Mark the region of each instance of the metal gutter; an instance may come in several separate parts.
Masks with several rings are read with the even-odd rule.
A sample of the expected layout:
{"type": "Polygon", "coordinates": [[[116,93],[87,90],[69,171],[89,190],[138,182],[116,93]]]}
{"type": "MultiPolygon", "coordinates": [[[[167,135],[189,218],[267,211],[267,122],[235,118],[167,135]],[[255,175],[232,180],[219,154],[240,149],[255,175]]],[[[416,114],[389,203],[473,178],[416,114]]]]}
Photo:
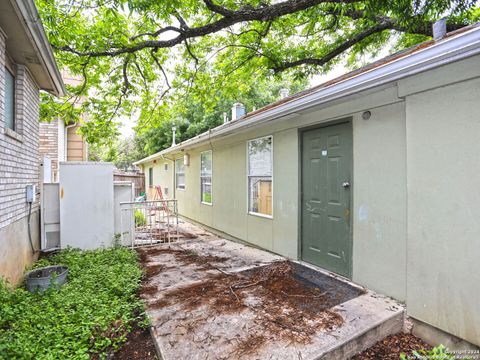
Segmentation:
{"type": "Polygon", "coordinates": [[[32,41],[32,45],[37,48],[42,64],[49,76],[54,87],[52,93],[57,96],[65,96],[66,90],[62,78],[53,54],[51,46],[47,38],[37,10],[33,0],[15,0],[13,1],[19,10],[24,21],[32,41]]]}
{"type": "Polygon", "coordinates": [[[181,150],[194,145],[230,134],[237,130],[259,125],[320,105],[325,105],[333,101],[364,91],[373,89],[434,68],[480,54],[480,26],[477,25],[468,31],[449,37],[421,50],[359,74],[347,79],[319,89],[250,117],[245,118],[221,125],[175,146],[164,150],[139,161],[133,164],[140,164],[157,158],[161,155],[181,150]]]}

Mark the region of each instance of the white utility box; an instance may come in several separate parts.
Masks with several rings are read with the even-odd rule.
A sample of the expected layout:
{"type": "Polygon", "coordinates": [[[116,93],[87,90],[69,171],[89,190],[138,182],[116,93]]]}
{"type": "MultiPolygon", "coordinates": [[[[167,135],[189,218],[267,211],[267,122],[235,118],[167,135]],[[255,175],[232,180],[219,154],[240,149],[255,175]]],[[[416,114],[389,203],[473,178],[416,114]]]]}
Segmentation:
{"type": "Polygon", "coordinates": [[[62,248],[70,247],[85,249],[93,249],[112,246],[114,238],[114,195],[113,176],[114,166],[110,163],[88,162],[60,162],[59,194],[60,198],[60,244],[62,248]]]}
{"type": "Polygon", "coordinates": [[[27,185],[26,188],[26,202],[28,203],[32,203],[36,202],[36,195],[37,189],[36,185],[27,185]]]}

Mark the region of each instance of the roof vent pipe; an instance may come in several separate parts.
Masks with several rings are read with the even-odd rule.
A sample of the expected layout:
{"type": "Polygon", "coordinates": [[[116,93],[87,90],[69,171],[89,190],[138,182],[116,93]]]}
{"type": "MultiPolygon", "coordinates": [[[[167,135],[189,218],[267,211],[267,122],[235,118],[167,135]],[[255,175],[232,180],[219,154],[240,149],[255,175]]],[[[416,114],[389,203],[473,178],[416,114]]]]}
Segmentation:
{"type": "Polygon", "coordinates": [[[289,90],[286,88],[282,88],[282,90],[281,88],[279,92],[280,96],[280,99],[283,99],[289,96],[289,90]]]}
{"type": "Polygon", "coordinates": [[[245,110],[245,106],[241,103],[234,103],[232,109],[232,121],[237,119],[245,115],[246,111],[245,110]]]}
{"type": "Polygon", "coordinates": [[[224,112],[223,115],[223,122],[224,124],[228,122],[228,117],[226,112],[224,112]]]}
{"type": "Polygon", "coordinates": [[[446,18],[442,18],[434,23],[432,31],[433,31],[433,37],[435,41],[442,39],[446,34],[447,33],[446,18]]]}

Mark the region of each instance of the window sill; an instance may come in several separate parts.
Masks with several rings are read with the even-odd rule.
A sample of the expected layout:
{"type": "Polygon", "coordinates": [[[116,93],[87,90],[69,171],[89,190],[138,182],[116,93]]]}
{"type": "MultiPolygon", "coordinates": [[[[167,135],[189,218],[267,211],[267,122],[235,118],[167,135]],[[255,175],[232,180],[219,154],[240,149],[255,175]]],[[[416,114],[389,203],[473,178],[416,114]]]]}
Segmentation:
{"type": "Polygon", "coordinates": [[[15,140],[23,143],[23,136],[21,135],[15,131],[9,128],[5,128],[4,131],[5,135],[6,135],[11,138],[15,140]]]}
{"type": "Polygon", "coordinates": [[[209,206],[210,206],[214,205],[211,203],[209,203],[201,201],[201,204],[209,206]]]}
{"type": "Polygon", "coordinates": [[[263,218],[269,219],[273,219],[273,215],[269,215],[253,212],[248,212],[248,215],[250,215],[263,218]]]}
{"type": "Polygon", "coordinates": [[[176,190],[180,190],[183,191],[186,189],[184,188],[178,188],[177,186],[176,190]]]}

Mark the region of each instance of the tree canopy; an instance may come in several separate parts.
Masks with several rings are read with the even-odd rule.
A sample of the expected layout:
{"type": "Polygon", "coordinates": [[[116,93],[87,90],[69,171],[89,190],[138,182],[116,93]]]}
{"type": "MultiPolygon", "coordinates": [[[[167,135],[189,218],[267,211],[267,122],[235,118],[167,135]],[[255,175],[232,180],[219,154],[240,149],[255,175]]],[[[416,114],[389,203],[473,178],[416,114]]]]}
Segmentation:
{"type": "Polygon", "coordinates": [[[84,111],[91,121],[84,126],[83,130],[89,142],[107,142],[116,136],[117,130],[115,122],[118,116],[139,116],[137,132],[144,133],[151,128],[174,122],[182,123],[182,119],[200,114],[208,117],[199,121],[188,121],[202,129],[213,124],[207,118],[219,109],[218,103],[228,99],[232,103],[246,97],[262,83],[289,81],[303,81],[312,75],[326,72],[341,61],[351,67],[357,67],[373,57],[383,48],[400,49],[430,38],[432,22],[441,17],[447,17],[447,30],[454,30],[477,21],[480,15],[476,0],[280,0],[168,0],[36,0],[43,23],[60,65],[84,79],[81,85],[69,88],[71,97],[85,96],[81,108],[69,106],[71,101],[57,100],[47,95],[43,96],[42,118],[49,119],[60,113],[66,119],[75,119],[84,111]]]}
{"type": "MultiPolygon", "coordinates": [[[[169,147],[172,143],[173,132],[171,127],[175,124],[177,130],[175,139],[177,143],[186,140],[223,123],[225,114],[230,120],[232,103],[231,99],[220,90],[214,95],[216,100],[213,108],[206,108],[201,100],[186,98],[179,98],[175,105],[169,108],[168,112],[163,113],[164,117],[153,126],[138,127],[136,134],[126,139],[121,139],[108,144],[92,144],[89,149],[90,159],[96,161],[111,161],[120,169],[130,168],[133,162],[147,156],[169,147]]],[[[255,81],[255,85],[249,84],[239,99],[248,110],[258,109],[279,99],[280,89],[286,89],[291,93],[295,93],[305,88],[309,82],[305,80],[297,80],[288,78],[281,81],[277,80],[261,79],[255,81]]]]}

